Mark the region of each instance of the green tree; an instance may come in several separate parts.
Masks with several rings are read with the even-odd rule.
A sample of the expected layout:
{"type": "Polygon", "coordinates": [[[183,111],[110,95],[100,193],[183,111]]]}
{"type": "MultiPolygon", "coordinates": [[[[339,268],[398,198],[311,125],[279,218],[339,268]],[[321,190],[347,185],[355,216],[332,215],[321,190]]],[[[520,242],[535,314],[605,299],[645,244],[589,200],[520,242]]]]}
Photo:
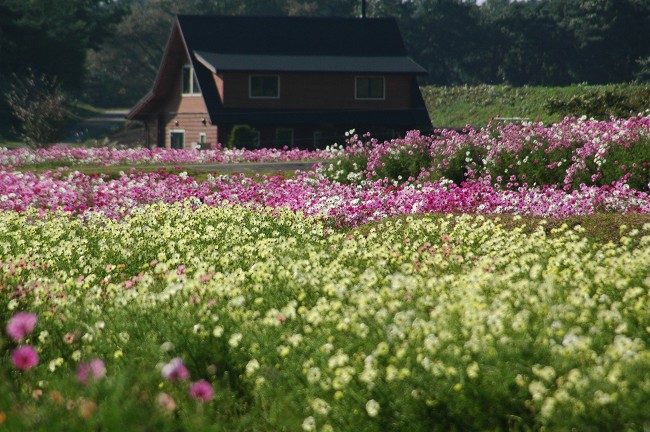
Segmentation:
{"type": "Polygon", "coordinates": [[[635,74],[635,81],[641,83],[646,83],[650,82],[650,56],[644,58],[640,58],[636,61],[639,67],[635,74]]]}
{"type": "Polygon", "coordinates": [[[639,69],[638,59],[650,55],[650,47],[647,42],[650,38],[650,3],[644,0],[546,0],[553,6],[558,24],[572,33],[577,55],[574,64],[570,65],[573,69],[573,75],[577,81],[584,81],[594,84],[632,81],[635,71],[639,69]]]}
{"type": "Polygon", "coordinates": [[[86,50],[100,43],[109,33],[113,24],[121,17],[123,10],[119,2],[112,0],[68,0],[64,2],[56,2],[49,0],[0,0],[0,10],[2,14],[0,19],[2,62],[0,62],[0,75],[22,74],[30,68],[57,78],[64,89],[73,90],[79,89],[83,80],[86,50]]]}
{"type": "Polygon", "coordinates": [[[116,0],[69,0],[63,1],[41,0],[0,0],[0,134],[10,136],[7,132],[11,127],[20,128],[21,124],[14,116],[15,111],[10,108],[5,96],[9,93],[9,77],[14,75],[27,78],[31,70],[38,75],[44,73],[51,79],[55,79],[63,91],[76,93],[81,89],[85,72],[86,49],[97,45],[109,33],[112,26],[121,16],[123,12],[122,3],[116,0]]]}
{"type": "Polygon", "coordinates": [[[568,66],[575,55],[572,42],[572,35],[557,25],[548,3],[544,2],[509,3],[506,1],[494,0],[487,3],[482,16],[482,23],[490,37],[486,38],[489,43],[484,44],[485,59],[483,63],[485,67],[484,78],[491,82],[503,82],[515,85],[564,85],[572,82],[568,66]]]}
{"type": "Polygon", "coordinates": [[[413,0],[411,17],[407,20],[403,20],[402,31],[413,56],[418,61],[430,72],[426,82],[431,84],[450,85],[472,82],[476,79],[474,65],[482,33],[476,13],[476,6],[469,2],[460,2],[456,0],[413,0]]]}
{"type": "Polygon", "coordinates": [[[87,79],[85,85],[85,97],[98,106],[132,106],[150,89],[158,70],[173,18],[172,14],[159,7],[153,7],[154,1],[147,4],[132,4],[130,11],[116,27],[114,33],[109,37],[96,49],[89,49],[87,56],[87,79]]]}
{"type": "Polygon", "coordinates": [[[31,70],[20,76],[14,74],[10,84],[10,88],[6,94],[6,99],[14,115],[20,122],[19,135],[27,145],[33,148],[45,147],[52,143],[59,138],[68,115],[66,104],[66,97],[57,79],[43,74],[38,74],[31,70]]]}

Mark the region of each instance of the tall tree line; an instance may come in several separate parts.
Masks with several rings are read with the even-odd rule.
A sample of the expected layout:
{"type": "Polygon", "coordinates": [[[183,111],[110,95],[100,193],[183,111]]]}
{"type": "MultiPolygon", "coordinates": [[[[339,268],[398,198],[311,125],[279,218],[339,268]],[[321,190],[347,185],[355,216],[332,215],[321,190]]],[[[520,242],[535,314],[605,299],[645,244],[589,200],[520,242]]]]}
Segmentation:
{"type": "MultiPolygon", "coordinates": [[[[99,49],[100,45],[113,30],[113,26],[129,13],[129,8],[115,0],[69,0],[63,1],[41,0],[0,0],[0,133],[17,125],[14,111],[9,106],[9,99],[13,89],[22,88],[34,94],[47,90],[48,86],[44,87],[38,83],[58,83],[64,92],[80,95],[87,72],[86,58],[88,50],[99,49]]],[[[49,86],[53,93],[57,97],[58,87],[49,86]]],[[[19,99],[26,95],[15,95],[19,99]]]]}
{"type": "MultiPolygon", "coordinates": [[[[475,0],[367,0],[368,17],[396,16],[411,56],[429,71],[422,84],[449,85],[488,83],[505,83],[513,85],[562,85],[585,82],[596,84],[650,79],[650,0],[533,0],[525,1],[487,0],[479,6],[475,0]]],[[[21,74],[29,68],[56,76],[68,90],[98,105],[130,106],[148,91],[156,74],[174,15],[179,13],[249,15],[360,16],[362,0],[67,0],[61,3],[50,0],[0,0],[0,83],[13,73],[21,74]]]]}

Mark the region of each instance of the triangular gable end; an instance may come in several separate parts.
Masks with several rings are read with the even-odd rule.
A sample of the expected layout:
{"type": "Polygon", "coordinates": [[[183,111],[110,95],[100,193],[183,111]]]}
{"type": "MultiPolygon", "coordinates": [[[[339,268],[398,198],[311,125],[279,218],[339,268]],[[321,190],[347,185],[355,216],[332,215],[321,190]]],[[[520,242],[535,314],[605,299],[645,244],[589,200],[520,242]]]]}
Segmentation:
{"type": "Polygon", "coordinates": [[[206,88],[206,80],[199,77],[198,68],[204,68],[195,58],[193,54],[188,50],[178,18],[176,18],[173,24],[154,83],[150,92],[142,98],[128,114],[127,118],[133,120],[143,119],[159,111],[160,104],[165,102],[174,83],[171,81],[177,76],[176,69],[180,66],[177,59],[182,58],[189,58],[195,71],[197,71],[197,79],[203,95],[203,90],[210,94],[210,89],[206,88]]]}

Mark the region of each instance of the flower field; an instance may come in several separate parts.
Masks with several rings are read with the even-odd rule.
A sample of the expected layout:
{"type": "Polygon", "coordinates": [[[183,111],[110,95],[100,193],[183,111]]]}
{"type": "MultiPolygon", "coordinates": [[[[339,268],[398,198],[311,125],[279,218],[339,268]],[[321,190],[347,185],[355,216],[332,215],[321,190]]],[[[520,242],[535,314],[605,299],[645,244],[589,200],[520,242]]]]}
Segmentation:
{"type": "Polygon", "coordinates": [[[293,149],[264,149],[252,150],[219,148],[201,151],[179,151],[167,149],[120,149],[109,147],[83,148],[77,147],[56,146],[49,148],[44,148],[36,150],[18,149],[0,153],[0,166],[19,167],[29,165],[49,165],[68,166],[91,165],[103,166],[125,164],[137,165],[152,164],[169,164],[174,165],[183,164],[222,163],[260,162],[270,162],[320,159],[328,156],[328,152],[293,149]]]}
{"type": "Polygon", "coordinates": [[[0,172],[0,427],[9,430],[426,431],[437,430],[644,430],[650,427],[650,225],[648,117],[638,117],[624,121],[594,122],[574,119],[552,127],[504,125],[460,135],[445,131],[429,138],[412,133],[404,139],[380,144],[351,134],[349,146],[320,152],[317,158],[329,160],[313,171],[294,175],[218,176],[199,181],[183,173],[143,173],[136,167],[121,175],[83,174],[73,169],[19,170],[13,152],[0,156],[6,162],[0,172]],[[596,213],[637,215],[634,227],[621,225],[614,240],[594,239],[583,226],[544,219],[596,213]],[[548,178],[535,168],[541,163],[548,178]]]}
{"type": "Polygon", "coordinates": [[[237,151],[225,149],[206,152],[180,152],[173,150],[52,149],[39,151],[17,150],[0,152],[0,210],[24,211],[28,208],[59,210],[80,214],[101,212],[109,218],[121,218],[138,206],[161,202],[171,203],[194,199],[209,205],[236,204],[290,209],[311,216],[327,219],[339,225],[355,225],[398,215],[425,213],[513,214],[548,217],[563,217],[601,212],[650,213],[650,117],[639,117],[608,122],[568,119],[562,123],[548,127],[538,123],[498,125],[465,133],[442,131],[432,137],[411,132],[406,138],[383,143],[351,135],[346,146],[336,146],[317,152],[290,150],[237,151]],[[289,179],[281,175],[247,176],[211,176],[204,182],[181,173],[139,171],[138,167],[147,162],[181,163],[286,160],[298,159],[325,160],[316,171],[298,173],[289,179]],[[121,175],[85,174],[73,169],[79,166],[113,165],[119,163],[132,165],[121,175]],[[42,166],[45,159],[60,168],[34,171],[27,168],[42,166]]]}

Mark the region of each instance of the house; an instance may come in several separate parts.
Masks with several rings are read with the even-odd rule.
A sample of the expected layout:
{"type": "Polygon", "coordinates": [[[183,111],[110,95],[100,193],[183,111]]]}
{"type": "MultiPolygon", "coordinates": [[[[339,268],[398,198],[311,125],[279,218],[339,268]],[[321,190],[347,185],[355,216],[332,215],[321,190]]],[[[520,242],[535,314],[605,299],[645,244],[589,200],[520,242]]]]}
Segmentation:
{"type": "Polygon", "coordinates": [[[252,17],[234,16],[181,15],[176,17],[153,88],[128,114],[128,119],[144,121],[147,145],[180,149],[209,148],[219,143],[226,144],[234,129],[241,124],[253,137],[247,146],[317,148],[331,144],[353,127],[359,132],[371,131],[374,135],[389,138],[408,130],[432,127],[415,77],[427,72],[408,56],[395,18],[252,17]]]}

